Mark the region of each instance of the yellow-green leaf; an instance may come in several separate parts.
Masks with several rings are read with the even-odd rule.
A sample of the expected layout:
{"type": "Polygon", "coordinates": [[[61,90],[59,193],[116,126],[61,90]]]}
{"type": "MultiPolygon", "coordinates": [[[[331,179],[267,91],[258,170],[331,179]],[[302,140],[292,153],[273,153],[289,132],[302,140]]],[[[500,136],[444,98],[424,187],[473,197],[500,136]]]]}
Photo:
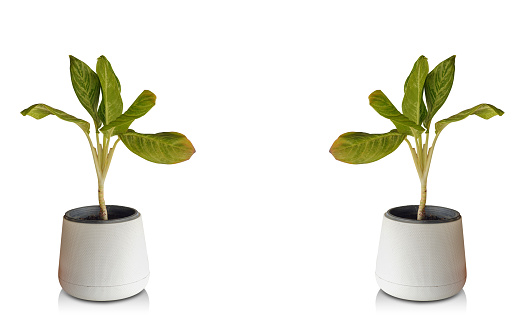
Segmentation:
{"type": "Polygon", "coordinates": [[[484,119],[489,119],[497,115],[500,116],[504,114],[504,112],[496,107],[489,104],[481,104],[472,108],[465,110],[446,119],[439,121],[435,124],[436,134],[439,134],[448,124],[462,120],[466,118],[471,115],[475,115],[480,117],[484,119]]]}
{"type": "Polygon", "coordinates": [[[430,126],[432,118],[443,105],[447,98],[451,90],[453,84],[455,69],[455,56],[451,56],[436,66],[428,75],[426,79],[424,88],[425,92],[426,101],[428,109],[428,113],[423,122],[423,125],[428,129],[430,126]]]}
{"type": "Polygon", "coordinates": [[[125,113],[124,113],[107,125],[103,127],[100,131],[110,136],[114,135],[118,135],[126,132],[133,121],[143,116],[155,105],[156,97],[152,92],[148,90],[144,90],[138,97],[125,113]]]}
{"type": "Polygon", "coordinates": [[[369,99],[370,105],[382,116],[391,120],[396,127],[399,132],[403,134],[414,136],[419,135],[425,131],[421,126],[417,125],[404,115],[400,113],[381,90],[377,90],[370,94],[369,99]]]}
{"type": "Polygon", "coordinates": [[[398,148],[405,138],[404,134],[400,133],[396,130],[393,130],[384,134],[371,134],[359,132],[351,132],[343,134],[335,141],[330,150],[330,152],[334,157],[336,159],[343,162],[353,164],[362,164],[374,162],[388,155],[398,148]]]}
{"type": "Polygon", "coordinates": [[[195,152],[195,150],[191,142],[182,134],[174,132],[165,132],[154,134],[140,134],[130,129],[125,133],[124,133],[119,136],[128,149],[137,155],[149,161],[162,164],[174,164],[188,160],[195,152]]]}
{"type": "Polygon", "coordinates": [[[427,58],[421,55],[415,63],[412,70],[405,83],[405,94],[402,103],[402,111],[405,116],[418,125],[421,125],[422,121],[426,115],[426,109],[423,100],[423,91],[424,85],[429,69],[427,58]]]}
{"type": "Polygon", "coordinates": [[[100,82],[102,93],[102,100],[98,110],[98,115],[103,123],[107,125],[121,115],[123,110],[123,104],[120,92],[121,88],[120,83],[113,70],[109,61],[104,56],[100,56],[97,61],[96,71],[100,82]]]}
{"type": "Polygon", "coordinates": [[[86,64],[73,56],[70,56],[70,72],[72,84],[76,95],[82,105],[88,112],[94,121],[96,129],[99,129],[102,123],[97,113],[100,93],[100,83],[97,74],[86,64]]]}
{"type": "Polygon", "coordinates": [[[60,110],[51,107],[44,104],[35,104],[26,109],[20,113],[25,116],[28,115],[38,120],[52,114],[63,120],[77,124],[86,134],[89,134],[90,127],[89,123],[81,119],[79,119],[60,110]]]}

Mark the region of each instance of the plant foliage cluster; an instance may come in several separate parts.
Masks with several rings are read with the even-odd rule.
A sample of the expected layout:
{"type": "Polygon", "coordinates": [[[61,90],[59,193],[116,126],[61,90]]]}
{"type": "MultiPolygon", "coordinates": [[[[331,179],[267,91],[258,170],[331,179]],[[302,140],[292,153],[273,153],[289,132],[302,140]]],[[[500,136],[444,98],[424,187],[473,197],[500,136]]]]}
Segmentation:
{"type": "Polygon", "coordinates": [[[448,124],[462,120],[473,114],[484,119],[489,119],[497,115],[501,116],[505,113],[491,104],[482,104],[478,105],[435,123],[435,135],[431,145],[429,147],[429,134],[432,120],[437,112],[444,104],[451,90],[454,78],[455,68],[455,55],[438,64],[430,73],[427,57],[419,56],[404,84],[404,96],[402,102],[402,113],[396,108],[382,91],[376,90],[370,94],[369,101],[372,108],[380,115],[388,119],[394,124],[395,128],[389,132],[381,134],[371,134],[360,132],[349,132],[341,135],[333,144],[330,151],[337,160],[352,164],[361,164],[374,162],[388,155],[397,149],[403,141],[407,143],[411,152],[421,184],[421,199],[418,211],[418,220],[425,219],[425,210],[428,174],[437,139],[443,130],[448,124]],[[414,138],[414,147],[410,141],[408,137],[414,138]]]}
{"type": "Polygon", "coordinates": [[[98,58],[95,73],[87,64],[70,55],[70,74],[74,91],[79,101],[89,114],[94,122],[95,140],[90,137],[90,124],[86,121],[44,104],[34,104],[20,113],[24,116],[28,115],[36,119],[41,119],[49,115],[54,115],[63,120],[74,123],[79,126],[88,139],[96,170],[99,190],[100,219],[108,219],[104,198],[104,184],[116,145],[121,140],[130,151],[149,161],[162,164],[173,164],[188,160],[193,155],[195,150],[191,142],[182,134],[174,132],[165,132],[154,134],[144,134],[136,132],[129,128],[133,121],[145,115],[155,105],[156,97],[152,92],[147,90],[143,91],[124,113],[121,95],[121,85],[108,60],[103,56],[98,58]],[[111,148],[110,146],[110,138],[117,138],[111,148]]]}

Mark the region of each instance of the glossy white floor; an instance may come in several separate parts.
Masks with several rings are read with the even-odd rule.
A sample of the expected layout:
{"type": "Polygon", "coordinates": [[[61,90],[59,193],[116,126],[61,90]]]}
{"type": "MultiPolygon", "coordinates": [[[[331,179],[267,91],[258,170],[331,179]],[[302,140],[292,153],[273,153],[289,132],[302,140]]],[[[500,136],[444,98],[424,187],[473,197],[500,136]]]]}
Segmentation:
{"type": "Polygon", "coordinates": [[[55,327],[165,326],[182,327],[385,327],[449,327],[515,323],[522,314],[525,266],[523,259],[525,223],[519,206],[523,203],[523,103],[525,60],[523,33],[525,26],[517,1],[477,2],[442,1],[425,5],[419,2],[279,1],[253,2],[238,1],[138,2],[73,4],[64,1],[4,3],[0,4],[2,121],[1,190],[3,213],[0,243],[2,291],[0,325],[13,328],[51,322],[55,327]],[[104,304],[75,300],[62,292],[57,277],[62,217],[67,210],[96,203],[96,177],[86,140],[77,126],[51,117],[38,121],[18,113],[39,101],[85,119],[89,117],[76,98],[69,80],[69,54],[94,67],[98,56],[106,54],[120,80],[125,109],[144,88],[157,94],[157,105],[131,127],[140,132],[179,131],[192,141],[197,151],[190,161],[173,166],[152,164],[133,155],[121,144],[117,147],[106,182],[106,203],[135,207],[143,216],[151,275],[146,291],[130,299],[104,304]],[[367,96],[379,88],[400,108],[405,79],[419,55],[427,55],[431,67],[455,53],[456,76],[451,95],[436,117],[440,120],[485,101],[507,112],[488,121],[473,117],[447,127],[438,140],[429,176],[428,203],[456,209],[462,214],[468,276],[464,291],[449,300],[429,303],[415,303],[394,299],[378,291],[374,271],[383,213],[390,208],[419,202],[419,182],[406,144],[378,163],[354,166],[335,161],[327,150],[341,133],[352,131],[383,133],[395,127],[369,107],[367,96]]]}

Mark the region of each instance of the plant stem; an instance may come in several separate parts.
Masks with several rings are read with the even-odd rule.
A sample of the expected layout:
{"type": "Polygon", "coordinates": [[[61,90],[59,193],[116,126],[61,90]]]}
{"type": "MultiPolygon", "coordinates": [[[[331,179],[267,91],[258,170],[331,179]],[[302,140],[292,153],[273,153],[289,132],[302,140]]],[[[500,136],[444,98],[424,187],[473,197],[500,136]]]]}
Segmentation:
{"type": "Polygon", "coordinates": [[[102,175],[105,170],[105,168],[107,165],[107,157],[108,151],[109,137],[106,137],[104,134],[103,141],[102,150],[102,154],[100,155],[102,164],[101,165],[102,171],[102,175]]]}
{"type": "Polygon", "coordinates": [[[100,213],[99,217],[103,220],[108,220],[108,216],[107,209],[105,204],[104,195],[104,184],[105,180],[112,158],[115,148],[117,144],[120,140],[120,138],[117,139],[111,149],[108,149],[109,145],[110,139],[109,137],[105,137],[103,141],[103,147],[102,145],[103,153],[98,155],[102,158],[104,165],[98,178],[98,193],[100,209],[100,213]]]}
{"type": "Polygon", "coordinates": [[[417,220],[423,220],[425,217],[425,210],[427,190],[426,187],[427,183],[426,166],[427,158],[426,147],[427,147],[426,143],[424,148],[421,144],[421,137],[415,137],[416,144],[417,150],[414,149],[408,139],[404,138],[407,142],[411,151],[418,175],[420,179],[421,185],[421,197],[420,204],[418,210],[417,216],[417,220]]]}
{"type": "Polygon", "coordinates": [[[429,169],[431,160],[433,156],[433,154],[435,147],[436,142],[439,136],[439,134],[435,134],[437,135],[434,137],[433,143],[428,152],[428,156],[427,164],[424,171],[424,175],[427,176],[428,176],[429,169]]]}
{"type": "Polygon", "coordinates": [[[97,151],[94,147],[90,137],[89,138],[89,134],[85,133],[86,136],[90,145],[90,150],[91,150],[95,165],[97,176],[97,177],[101,177],[101,171],[102,173],[99,160],[99,154],[98,156],[97,151]]]}
{"type": "Polygon", "coordinates": [[[422,175],[422,171],[420,170],[419,159],[419,158],[415,150],[410,142],[406,136],[404,140],[407,142],[407,143],[411,152],[416,169],[418,173],[419,178],[421,179],[422,175]]]}
{"type": "MultiPolygon", "coordinates": [[[[428,145],[429,133],[427,132],[426,134],[425,141],[422,146],[422,162],[421,164],[423,173],[427,163],[428,159],[427,154],[428,156],[428,145]]],[[[422,143],[422,140],[421,141],[422,143]]]]}
{"type": "Polygon", "coordinates": [[[422,171],[420,175],[421,187],[421,197],[420,204],[418,209],[417,220],[421,220],[425,219],[426,213],[425,209],[427,196],[427,182],[430,165],[434,150],[437,139],[440,136],[437,133],[434,139],[432,145],[427,151],[428,144],[429,142],[427,133],[425,144],[423,149],[425,153],[420,156],[425,158],[424,159],[422,167],[422,171]]]}
{"type": "Polygon", "coordinates": [[[421,220],[425,219],[425,214],[426,216],[425,209],[427,194],[427,179],[425,176],[421,181],[421,197],[420,204],[418,210],[417,216],[417,220],[421,220]]]}
{"type": "Polygon", "coordinates": [[[103,178],[105,179],[110,166],[113,155],[114,152],[117,144],[120,140],[120,137],[118,137],[113,146],[109,151],[106,161],[106,165],[103,171],[103,178]]]}
{"type": "MultiPolygon", "coordinates": [[[[420,203],[418,209],[417,216],[417,220],[424,220],[426,215],[425,210],[427,194],[427,175],[425,174],[427,165],[428,164],[427,151],[426,151],[428,140],[423,147],[421,144],[422,142],[420,135],[419,140],[418,149],[419,153],[419,157],[420,161],[419,162],[420,172],[421,194],[420,203]]],[[[428,133],[427,135],[427,141],[428,139],[428,133]]]]}
{"type": "Polygon", "coordinates": [[[99,155],[102,154],[102,147],[100,143],[99,137],[99,133],[97,130],[96,135],[97,147],[98,161],[101,168],[103,167],[102,157],[99,155]]]}
{"type": "Polygon", "coordinates": [[[423,149],[425,154],[428,154],[428,149],[429,137],[429,133],[427,130],[426,134],[426,138],[423,149]]]}
{"type": "Polygon", "coordinates": [[[98,195],[100,208],[99,217],[103,220],[108,220],[108,216],[104,198],[104,184],[105,176],[103,175],[104,169],[102,166],[102,159],[106,157],[103,151],[103,147],[101,147],[98,138],[98,133],[97,136],[97,142],[98,154],[96,148],[94,147],[89,134],[86,133],[86,136],[89,142],[96,170],[98,183],[98,195]]]}
{"type": "Polygon", "coordinates": [[[108,216],[107,209],[105,204],[104,195],[104,180],[100,179],[98,181],[98,193],[99,203],[100,207],[99,218],[103,220],[108,220],[108,216]]]}

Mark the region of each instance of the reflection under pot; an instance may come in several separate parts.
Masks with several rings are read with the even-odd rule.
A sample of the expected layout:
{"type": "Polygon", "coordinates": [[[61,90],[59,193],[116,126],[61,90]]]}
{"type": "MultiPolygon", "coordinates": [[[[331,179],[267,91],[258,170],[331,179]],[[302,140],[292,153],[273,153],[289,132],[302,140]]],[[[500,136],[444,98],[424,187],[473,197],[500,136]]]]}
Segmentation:
{"type": "Polygon", "coordinates": [[[376,298],[376,311],[387,313],[391,312],[404,313],[414,313],[414,310],[421,314],[426,312],[435,314],[437,310],[455,313],[462,313],[466,312],[467,297],[465,292],[463,289],[457,294],[449,298],[441,300],[428,302],[420,301],[412,301],[400,299],[387,294],[381,290],[378,291],[376,298]]]}
{"type": "Polygon", "coordinates": [[[139,312],[146,313],[149,309],[149,297],[147,291],[145,290],[131,297],[124,299],[114,301],[98,302],[82,300],[71,296],[61,289],[58,299],[58,307],[60,312],[69,313],[86,313],[87,311],[91,314],[118,313],[130,313],[130,309],[133,313],[139,312]]]}

